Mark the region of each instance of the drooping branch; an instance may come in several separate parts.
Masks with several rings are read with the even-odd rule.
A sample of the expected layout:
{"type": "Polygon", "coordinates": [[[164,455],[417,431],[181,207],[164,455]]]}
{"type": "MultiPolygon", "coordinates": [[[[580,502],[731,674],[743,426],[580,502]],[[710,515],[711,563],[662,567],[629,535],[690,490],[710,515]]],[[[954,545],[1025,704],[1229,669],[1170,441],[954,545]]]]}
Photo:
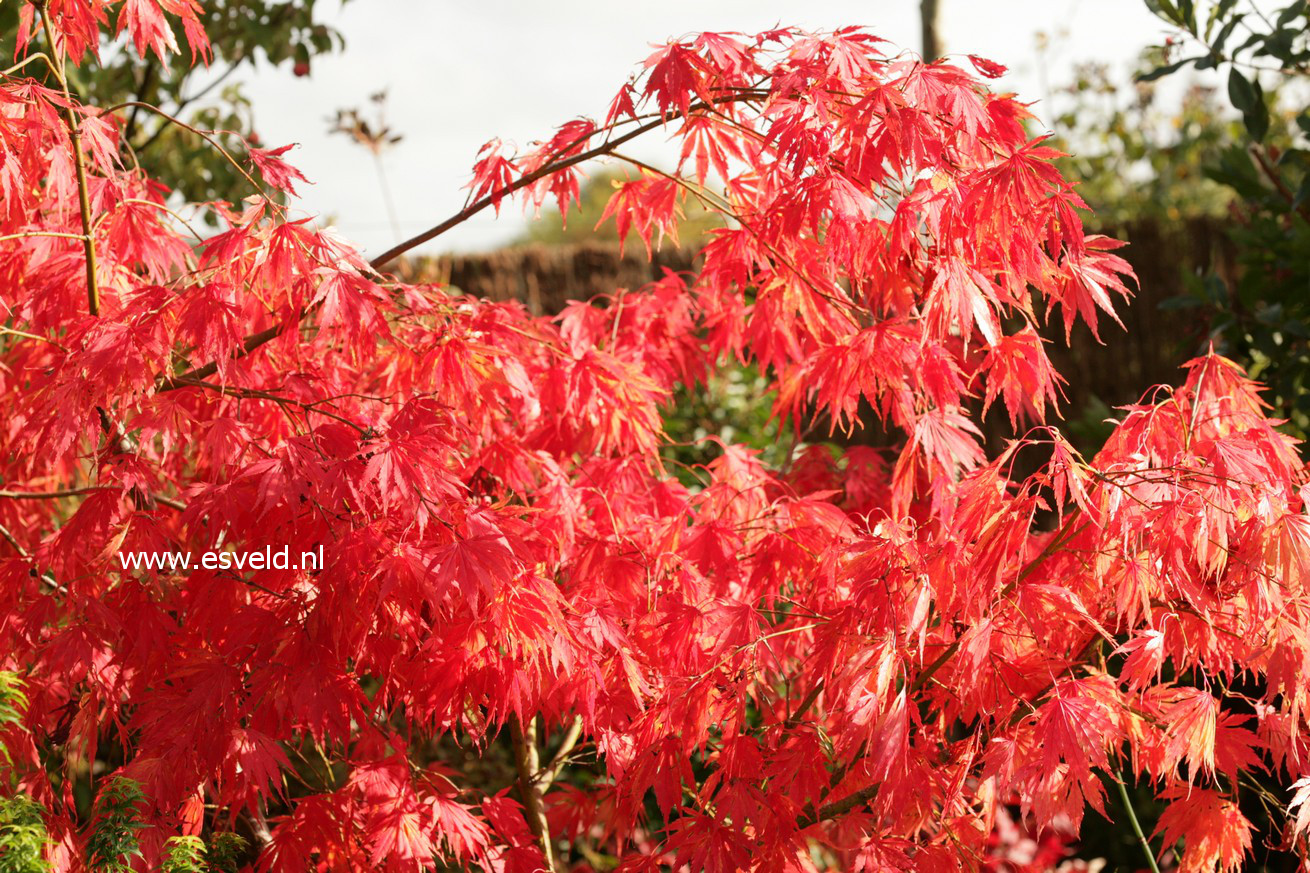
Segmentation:
{"type": "MultiPolygon", "coordinates": [[[[477,200],[459,212],[427,230],[389,249],[373,259],[369,264],[375,269],[381,269],[401,255],[441,235],[510,195],[548,176],[581,163],[611,154],[619,147],[643,134],[683,117],[687,117],[708,109],[713,105],[739,102],[758,98],[760,94],[752,89],[715,98],[711,101],[692,104],[686,112],[673,111],[653,119],[586,151],[550,162],[477,200]]],[[[595,135],[594,131],[561,148],[561,153],[567,154],[577,143],[595,135]]]]}
{"type": "Polygon", "coordinates": [[[294,406],[308,413],[313,412],[348,426],[363,436],[367,436],[368,430],[356,422],[342,415],[320,408],[321,402],[308,402],[286,397],[264,390],[220,385],[198,379],[183,379],[179,377],[174,388],[193,387],[206,389],[231,397],[269,401],[283,407],[294,406]]]}
{"type": "MultiPolygon", "coordinates": [[[[44,491],[28,491],[0,490],[0,499],[29,501],[44,500],[55,500],[78,496],[83,496],[97,492],[112,491],[134,494],[137,489],[130,488],[126,489],[115,485],[90,485],[81,487],[44,491]]],[[[146,497],[151,501],[179,511],[183,511],[187,508],[185,503],[151,491],[146,497]]]]}
{"type": "MultiPolygon", "coordinates": [[[[401,255],[443,234],[516,192],[546,177],[578,164],[611,154],[617,148],[641,135],[682,117],[683,113],[675,111],[646,122],[627,132],[590,149],[572,156],[559,158],[491,192],[430,229],[395,246],[370,261],[370,268],[379,271],[401,255]]],[[[169,391],[183,386],[187,381],[207,379],[218,371],[218,361],[212,361],[172,377],[162,378],[157,385],[157,391],[169,391]]],[[[232,356],[234,360],[247,356],[294,326],[290,323],[282,323],[248,335],[242,343],[242,349],[232,356]]],[[[714,104],[732,103],[759,98],[761,93],[751,90],[743,91],[713,99],[714,104]]],[[[687,115],[707,109],[711,104],[697,103],[689,108],[687,115]]],[[[577,145],[577,141],[563,146],[561,153],[566,153],[577,145]]],[[[313,310],[307,310],[298,317],[303,320],[313,310]]],[[[115,109],[133,105],[125,102],[115,109]]],[[[190,127],[175,119],[171,119],[182,126],[190,127]]],[[[154,107],[146,107],[158,112],[154,107]]]]}
{"type": "Polygon", "coordinates": [[[664,119],[658,119],[640,126],[606,143],[568,158],[547,164],[537,170],[522,176],[508,185],[489,193],[457,213],[429,229],[396,245],[370,261],[370,266],[380,270],[401,255],[443,234],[512,194],[552,174],[606,154],[623,144],[665,123],[664,119]]]}

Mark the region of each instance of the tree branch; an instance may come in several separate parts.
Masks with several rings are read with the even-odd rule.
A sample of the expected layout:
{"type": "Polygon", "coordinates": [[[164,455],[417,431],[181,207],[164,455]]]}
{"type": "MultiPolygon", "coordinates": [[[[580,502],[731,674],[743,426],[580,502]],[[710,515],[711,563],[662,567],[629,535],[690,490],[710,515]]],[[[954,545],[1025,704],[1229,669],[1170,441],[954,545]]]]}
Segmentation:
{"type": "MultiPolygon", "coordinates": [[[[571,157],[554,161],[487,195],[429,230],[395,246],[372,260],[369,266],[378,271],[400,255],[444,233],[504,198],[548,175],[606,154],[621,145],[642,134],[682,116],[681,112],[671,112],[668,116],[653,120],[601,145],[571,157]]],[[[217,372],[218,362],[212,361],[175,376],[162,379],[157,386],[158,391],[169,391],[181,387],[189,380],[206,379],[217,372]]],[[[292,326],[284,323],[247,336],[240,351],[232,359],[238,359],[247,356],[292,326]]],[[[757,98],[758,93],[747,91],[742,93],[716,98],[714,103],[728,103],[757,98]]],[[[196,133],[200,132],[153,107],[145,107],[164,115],[183,127],[196,133]]],[[[707,108],[708,104],[699,103],[692,106],[688,113],[707,108]]],[[[108,111],[134,105],[126,102],[108,111]]],[[[214,145],[223,151],[213,140],[206,137],[214,145]]],[[[307,311],[301,315],[302,319],[308,315],[307,311]]]]}
{"type": "Polygon", "coordinates": [[[582,734],[583,724],[581,716],[575,716],[560,746],[551,760],[538,774],[535,780],[543,793],[551,785],[566,763],[569,755],[576,746],[582,734]]]}
{"type": "MultiPolygon", "coordinates": [[[[435,238],[517,191],[547,176],[583,162],[606,155],[627,142],[651,130],[708,108],[713,104],[738,102],[756,97],[756,92],[749,91],[715,98],[711,101],[696,103],[689,107],[687,113],[671,112],[590,149],[573,156],[553,161],[501,188],[490,193],[444,221],[382,253],[371,261],[373,269],[380,269],[404,253],[435,238]]],[[[562,149],[566,152],[571,145],[562,149]]]]}
{"type": "Polygon", "coordinates": [[[264,390],[221,385],[194,378],[176,377],[174,388],[191,387],[204,388],[226,396],[240,398],[270,401],[284,407],[289,406],[298,407],[307,413],[313,412],[351,427],[362,436],[367,436],[369,432],[366,428],[346,417],[318,407],[319,402],[308,402],[286,397],[264,390]]]}
{"type": "Polygon", "coordinates": [[[1252,157],[1263,173],[1280,195],[1306,222],[1310,224],[1310,207],[1305,203],[1297,204],[1295,196],[1283,180],[1281,176],[1265,155],[1263,148],[1258,145],[1253,145],[1249,150],[1252,157]]]}
{"type": "Polygon", "coordinates": [[[490,193],[444,221],[425,231],[394,246],[372,260],[369,265],[376,269],[381,269],[402,254],[439,236],[517,191],[553,173],[606,154],[626,142],[665,123],[662,118],[640,126],[614,139],[569,158],[547,164],[537,170],[522,176],[510,184],[490,193]]]}
{"type": "Polygon", "coordinates": [[[783,725],[784,729],[791,729],[798,725],[804,716],[817,700],[824,689],[824,679],[819,679],[811,688],[805,697],[801,700],[796,709],[786,720],[783,725]]]}
{"type": "MultiPolygon", "coordinates": [[[[0,499],[25,500],[45,500],[60,499],[104,491],[115,491],[130,495],[135,493],[135,489],[111,485],[92,485],[88,486],[50,491],[22,491],[0,490],[0,499]]],[[[178,511],[183,511],[188,507],[180,501],[152,492],[147,495],[148,499],[178,511]]]]}
{"type": "Polygon", "coordinates": [[[554,871],[553,849],[542,797],[542,787],[539,781],[540,760],[536,740],[537,717],[532,717],[524,728],[516,715],[511,720],[511,735],[520,791],[523,797],[528,823],[542,850],[547,870],[554,871]]]}
{"type": "MultiPolygon", "coordinates": [[[[212,361],[207,364],[187,371],[182,374],[165,379],[157,384],[157,392],[164,392],[186,387],[193,382],[206,379],[218,371],[218,361],[212,361]]],[[[277,337],[288,328],[288,324],[279,324],[248,336],[244,341],[242,350],[232,356],[231,360],[238,360],[247,356],[263,345],[277,337]]]]}
{"type": "Polygon", "coordinates": [[[797,820],[798,827],[803,830],[822,821],[830,820],[866,803],[875,796],[880,788],[880,784],[873,784],[852,793],[837,801],[823,805],[815,812],[810,812],[803,815],[797,820]]]}
{"type": "Polygon", "coordinates": [[[96,250],[92,235],[92,221],[85,165],[85,155],[81,144],[80,129],[73,107],[73,102],[66,78],[64,58],[58,51],[55,35],[46,4],[42,2],[37,5],[43,28],[54,62],[50,65],[63,93],[65,122],[68,128],[73,155],[79,202],[80,217],[83,230],[83,239],[89,312],[93,316],[99,316],[100,304],[96,250]]]}

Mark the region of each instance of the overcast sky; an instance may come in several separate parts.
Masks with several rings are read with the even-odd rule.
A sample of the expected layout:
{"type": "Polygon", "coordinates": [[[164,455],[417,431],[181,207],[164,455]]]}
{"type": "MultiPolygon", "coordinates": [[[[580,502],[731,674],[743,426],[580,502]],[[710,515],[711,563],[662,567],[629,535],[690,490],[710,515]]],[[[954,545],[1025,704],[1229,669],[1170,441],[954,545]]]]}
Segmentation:
{"type": "MultiPolygon", "coordinates": [[[[258,134],[266,145],[300,144],[288,156],[314,184],[301,187],[307,211],[334,219],[338,228],[368,252],[377,253],[395,242],[369,153],[344,137],[326,133],[336,108],[365,105],[369,94],[383,88],[389,91],[388,122],[406,138],[384,157],[403,236],[414,235],[460,209],[476,150],[492,136],[523,144],[549,133],[556,125],[576,116],[601,117],[628,73],[651,53],[650,44],[702,30],[757,32],[779,24],[818,30],[860,24],[899,46],[919,50],[918,0],[625,0],[553,0],[549,3],[500,0],[352,0],[344,5],[320,0],[323,17],[345,35],[345,52],[315,60],[311,77],[295,78],[289,70],[261,69],[245,86],[254,104],[258,134]]],[[[942,23],[946,52],[981,55],[1011,68],[998,86],[1038,103],[1033,110],[1041,117],[1047,89],[1068,80],[1073,62],[1097,58],[1124,72],[1143,46],[1160,40],[1166,31],[1139,0],[942,0],[942,23]],[[1054,49],[1041,64],[1035,45],[1038,30],[1052,36],[1054,49]]],[[[497,220],[488,212],[440,238],[436,250],[474,250],[495,247],[518,233],[524,218],[512,206],[497,220]]],[[[664,154],[658,141],[646,144],[643,156],[657,158],[664,154]]]]}

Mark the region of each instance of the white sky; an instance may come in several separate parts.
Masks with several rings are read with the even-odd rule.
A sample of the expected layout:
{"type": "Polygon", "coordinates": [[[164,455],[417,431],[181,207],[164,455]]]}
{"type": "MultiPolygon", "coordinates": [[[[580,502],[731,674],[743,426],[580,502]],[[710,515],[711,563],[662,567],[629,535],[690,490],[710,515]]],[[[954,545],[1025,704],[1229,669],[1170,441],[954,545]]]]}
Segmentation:
{"type": "MultiPolygon", "coordinates": [[[[388,89],[388,123],[406,138],[384,157],[404,238],[426,229],[461,208],[475,153],[492,136],[522,144],[549,134],[556,125],[576,116],[601,117],[626,76],[651,52],[650,44],[702,30],[756,32],[780,24],[820,30],[858,23],[901,47],[919,50],[918,0],[625,0],[621,3],[598,0],[484,0],[460,3],[434,0],[321,0],[322,16],[346,37],[346,51],[316,59],[311,77],[295,78],[288,69],[263,69],[247,81],[246,92],[253,101],[258,133],[266,146],[300,143],[287,157],[315,184],[300,187],[305,210],[334,220],[338,230],[374,255],[395,242],[369,153],[343,136],[327,134],[328,120],[339,107],[361,107],[370,118],[369,93],[388,89]]],[[[1067,82],[1073,62],[1096,58],[1124,73],[1143,45],[1158,42],[1167,30],[1138,0],[942,0],[941,20],[946,52],[983,55],[1011,69],[995,86],[1037,102],[1034,110],[1041,118],[1048,87],[1067,82]],[[1053,36],[1053,47],[1043,65],[1034,44],[1038,30],[1053,36]]],[[[494,247],[520,232],[523,220],[516,206],[509,206],[498,220],[488,211],[436,240],[427,250],[474,250],[494,247]]],[[[635,153],[658,160],[664,154],[657,137],[635,153]]]]}

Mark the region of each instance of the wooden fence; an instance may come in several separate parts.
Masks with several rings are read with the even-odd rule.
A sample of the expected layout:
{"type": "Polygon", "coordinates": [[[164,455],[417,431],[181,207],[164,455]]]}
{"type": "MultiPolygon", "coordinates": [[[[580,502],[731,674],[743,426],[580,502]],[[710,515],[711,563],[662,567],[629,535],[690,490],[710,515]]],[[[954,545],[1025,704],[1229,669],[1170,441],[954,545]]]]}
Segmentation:
{"type": "MultiPolygon", "coordinates": [[[[1201,219],[1163,225],[1149,221],[1104,230],[1107,234],[1130,243],[1118,252],[1132,265],[1140,283],[1133,302],[1117,307],[1124,329],[1107,316],[1100,317],[1101,344],[1082,323],[1076,324],[1069,346],[1065,341],[1062,319],[1057,315],[1042,333],[1053,341],[1048,350],[1057,368],[1067,378],[1065,416],[1077,416],[1095,396],[1110,407],[1136,402],[1152,385],[1177,383],[1182,378],[1178,367],[1204,345],[1205,326],[1194,310],[1161,308],[1164,301],[1185,293],[1184,275],[1201,275],[1212,267],[1229,276],[1233,270],[1233,253],[1217,221],[1201,219]]],[[[576,245],[515,247],[489,253],[423,258],[404,263],[398,271],[408,281],[440,282],[492,300],[518,299],[537,315],[557,313],[567,301],[612,293],[618,287],[635,288],[663,275],[664,268],[678,271],[695,270],[695,252],[666,246],[649,260],[639,243],[621,254],[616,244],[593,242],[576,245]]],[[[991,444],[1009,434],[1009,425],[993,413],[986,424],[991,444]]]]}

